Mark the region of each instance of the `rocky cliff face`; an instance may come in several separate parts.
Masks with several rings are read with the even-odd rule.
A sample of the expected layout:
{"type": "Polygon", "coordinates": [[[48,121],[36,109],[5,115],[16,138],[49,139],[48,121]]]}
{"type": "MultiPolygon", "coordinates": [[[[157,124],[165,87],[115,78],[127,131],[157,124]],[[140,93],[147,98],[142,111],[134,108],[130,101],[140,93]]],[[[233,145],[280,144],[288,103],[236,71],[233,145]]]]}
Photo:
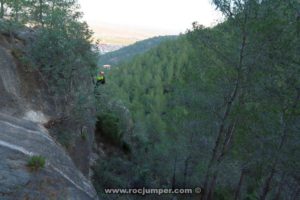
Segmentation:
{"type": "MultiPolygon", "coordinates": [[[[33,71],[20,61],[19,57],[29,40],[30,30],[26,32],[12,33],[0,33],[0,199],[97,199],[95,190],[90,182],[83,174],[88,175],[89,171],[89,163],[90,151],[93,139],[92,133],[93,127],[89,126],[82,122],[90,133],[87,137],[86,141],[78,142],[80,139],[74,139],[76,145],[70,147],[69,153],[59,144],[55,140],[43,126],[55,120],[59,117],[58,108],[64,105],[57,106],[47,91],[45,82],[37,71],[33,71]],[[46,167],[36,172],[30,171],[26,165],[29,158],[33,155],[41,155],[46,158],[46,167]]],[[[78,135],[82,127],[76,126],[64,127],[78,135]]],[[[72,124],[71,121],[65,124],[72,124]]]]}
{"type": "Polygon", "coordinates": [[[53,106],[51,106],[51,98],[47,98],[47,94],[44,90],[44,88],[41,83],[40,79],[35,72],[30,72],[28,68],[20,63],[16,57],[18,53],[21,53],[22,45],[24,49],[24,41],[16,38],[10,39],[11,38],[0,33],[0,90],[1,94],[0,99],[0,112],[10,115],[29,119],[36,122],[45,123],[48,119],[44,113],[53,114],[53,106]]]}
{"type": "Polygon", "coordinates": [[[87,199],[97,199],[96,193],[92,185],[75,166],[70,158],[61,146],[54,141],[44,128],[37,124],[27,120],[11,117],[7,115],[0,114],[0,172],[0,199],[78,199],[82,200],[87,199]],[[46,164],[45,168],[35,171],[30,170],[27,166],[28,159],[35,155],[42,155],[46,160],[46,164]]]}

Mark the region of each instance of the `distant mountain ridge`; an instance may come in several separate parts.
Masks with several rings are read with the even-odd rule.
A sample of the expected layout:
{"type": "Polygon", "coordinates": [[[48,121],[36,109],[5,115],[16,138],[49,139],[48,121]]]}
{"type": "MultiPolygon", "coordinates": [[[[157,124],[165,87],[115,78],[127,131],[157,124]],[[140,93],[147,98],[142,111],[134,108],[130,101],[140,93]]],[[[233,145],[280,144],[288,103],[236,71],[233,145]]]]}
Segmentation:
{"type": "Polygon", "coordinates": [[[99,44],[98,46],[100,54],[103,55],[110,52],[119,50],[120,49],[124,47],[124,45],[120,45],[108,44],[99,44]]]}
{"type": "Polygon", "coordinates": [[[152,38],[140,41],[133,44],[134,45],[127,46],[116,51],[110,52],[100,56],[100,58],[98,64],[99,66],[108,65],[114,66],[122,62],[128,61],[132,58],[137,55],[140,55],[153,48],[157,46],[163,42],[176,39],[179,36],[158,36],[152,38]]]}

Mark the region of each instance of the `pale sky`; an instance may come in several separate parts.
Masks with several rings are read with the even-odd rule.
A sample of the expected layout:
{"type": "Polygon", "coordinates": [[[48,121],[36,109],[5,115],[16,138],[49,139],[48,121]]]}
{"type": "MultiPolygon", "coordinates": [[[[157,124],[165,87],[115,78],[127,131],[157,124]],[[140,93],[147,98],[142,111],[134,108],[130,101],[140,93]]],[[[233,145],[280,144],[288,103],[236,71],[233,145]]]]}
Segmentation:
{"type": "Polygon", "coordinates": [[[151,30],[155,31],[161,34],[175,34],[184,33],[187,29],[191,27],[192,22],[196,21],[206,26],[211,26],[217,23],[217,20],[221,20],[221,14],[215,10],[213,5],[211,4],[211,0],[78,0],[79,3],[84,14],[84,18],[91,26],[104,24],[112,26],[116,26],[129,27],[138,29],[151,30]]]}

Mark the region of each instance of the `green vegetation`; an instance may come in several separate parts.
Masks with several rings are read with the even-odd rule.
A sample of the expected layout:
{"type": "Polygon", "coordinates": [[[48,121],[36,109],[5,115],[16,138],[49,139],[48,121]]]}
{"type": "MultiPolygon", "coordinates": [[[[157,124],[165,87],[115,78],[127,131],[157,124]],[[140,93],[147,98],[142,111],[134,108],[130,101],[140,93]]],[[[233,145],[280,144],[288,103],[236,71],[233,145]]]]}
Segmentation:
{"type": "MultiPolygon", "coordinates": [[[[108,199],[112,198],[102,194],[104,188],[124,187],[129,188],[192,188],[200,186],[205,188],[201,200],[226,199],[298,199],[300,188],[300,157],[300,107],[300,42],[299,35],[300,27],[299,12],[300,4],[298,0],[231,0],[213,0],[214,5],[225,15],[225,21],[213,28],[206,28],[196,23],[187,34],[163,43],[141,55],[127,58],[128,62],[120,63],[108,73],[107,85],[95,89],[98,95],[96,108],[98,113],[96,139],[121,148],[129,156],[116,152],[100,158],[94,169],[94,183],[100,195],[108,199]],[[126,120],[132,117],[134,124],[132,132],[125,130],[126,120]]],[[[54,101],[66,106],[56,109],[79,121],[91,119],[90,114],[95,102],[93,96],[94,90],[92,82],[96,66],[97,58],[91,47],[91,32],[85,23],[80,22],[81,15],[77,10],[77,4],[72,1],[27,1],[21,0],[17,3],[12,1],[0,1],[0,17],[9,16],[10,21],[0,20],[0,28],[9,32],[23,24],[34,24],[36,38],[28,48],[26,63],[42,74],[50,92],[54,97],[54,101]]],[[[43,166],[46,161],[42,158],[31,158],[29,166],[43,166]]],[[[199,199],[199,196],[178,196],[178,199],[199,199]]],[[[14,56],[21,59],[20,51],[13,49],[14,56]]],[[[115,199],[129,199],[127,196],[119,196],[115,199]]],[[[133,52],[146,48],[142,46],[133,52]]],[[[129,198],[140,199],[138,195],[129,198]]],[[[168,195],[160,198],[171,199],[168,195]]],[[[144,199],[153,199],[152,195],[144,199]]],[[[62,140],[68,137],[61,136],[62,140]]]]}
{"type": "Polygon", "coordinates": [[[81,21],[82,14],[78,10],[78,4],[74,1],[60,0],[54,1],[46,0],[42,1],[34,0],[30,1],[21,0],[17,1],[0,1],[1,13],[0,29],[8,34],[13,39],[18,31],[30,31],[24,26],[29,24],[32,26],[30,38],[34,37],[31,43],[27,45],[26,51],[18,46],[13,47],[13,55],[23,63],[38,72],[42,77],[43,83],[54,98],[55,105],[70,105],[56,109],[75,119],[85,119],[87,114],[86,110],[92,107],[94,102],[93,97],[93,87],[92,80],[96,70],[97,54],[92,51],[92,32],[88,27],[86,23],[81,21]]]}
{"type": "Polygon", "coordinates": [[[103,66],[103,65],[107,64],[115,66],[123,62],[129,61],[135,56],[140,55],[157,46],[163,42],[170,40],[173,40],[177,38],[176,36],[158,36],[160,37],[156,37],[137,42],[134,44],[116,51],[105,54],[100,56],[100,59],[98,63],[99,66],[103,66]]]}
{"type": "Polygon", "coordinates": [[[119,120],[117,117],[110,114],[106,114],[104,115],[98,116],[98,118],[96,126],[96,137],[99,136],[101,136],[107,140],[107,142],[117,145],[120,145],[122,137],[121,132],[119,125],[119,120]]]}
{"type": "Polygon", "coordinates": [[[194,22],[194,29],[174,41],[166,42],[142,55],[133,58],[130,62],[121,64],[110,72],[108,82],[112,100],[120,100],[131,111],[135,125],[131,139],[131,161],[117,155],[105,160],[100,160],[95,177],[106,177],[108,181],[100,184],[96,179],[97,188],[100,194],[105,187],[127,183],[127,187],[164,187],[168,188],[202,186],[206,192],[202,195],[203,200],[216,199],[279,199],[296,198],[300,189],[299,176],[300,163],[299,159],[300,123],[300,84],[299,80],[300,74],[299,55],[300,51],[299,30],[299,2],[295,0],[284,2],[280,0],[264,1],[224,1],[214,0],[215,5],[225,14],[226,21],[213,28],[206,28],[194,22]]]}
{"type": "Polygon", "coordinates": [[[81,132],[81,139],[84,141],[86,141],[88,136],[88,133],[86,129],[82,129],[81,132]]]}
{"type": "Polygon", "coordinates": [[[96,71],[98,54],[92,50],[92,32],[86,23],[81,21],[82,14],[78,10],[79,6],[76,1],[60,0],[53,1],[47,0],[30,0],[32,1],[21,0],[17,1],[0,1],[1,13],[0,18],[0,32],[10,38],[12,53],[26,71],[39,75],[39,79],[40,89],[43,89],[43,93],[48,96],[48,102],[52,102],[54,107],[52,111],[56,116],[53,117],[68,119],[54,125],[59,127],[51,127],[51,134],[55,136],[61,144],[67,147],[71,147],[79,136],[77,124],[84,124],[92,128],[96,120],[91,113],[95,106],[94,89],[93,79],[96,71]],[[64,130],[57,129],[64,126],[64,130]],[[21,39],[18,35],[22,35],[21,39]]]}
{"type": "Polygon", "coordinates": [[[31,169],[35,171],[36,171],[45,167],[46,161],[45,157],[39,155],[37,156],[31,156],[29,160],[28,161],[27,166],[31,169]]]}

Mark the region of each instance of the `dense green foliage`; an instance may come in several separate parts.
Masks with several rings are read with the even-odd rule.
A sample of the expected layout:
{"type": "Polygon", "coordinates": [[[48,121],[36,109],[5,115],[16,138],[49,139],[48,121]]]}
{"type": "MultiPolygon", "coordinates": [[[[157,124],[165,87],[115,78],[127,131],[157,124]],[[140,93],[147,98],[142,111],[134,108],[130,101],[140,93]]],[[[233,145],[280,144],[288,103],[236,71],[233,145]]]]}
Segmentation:
{"type": "Polygon", "coordinates": [[[55,105],[69,105],[56,109],[64,113],[75,117],[85,119],[87,114],[86,109],[93,107],[93,77],[96,70],[97,55],[92,50],[92,33],[87,24],[81,21],[82,14],[78,11],[78,5],[76,1],[59,0],[53,1],[30,0],[30,1],[19,0],[17,1],[0,1],[3,8],[1,16],[9,20],[4,20],[0,23],[2,28],[10,31],[27,30],[23,25],[28,25],[32,26],[32,35],[27,37],[34,37],[31,43],[27,44],[27,49],[26,56],[17,56],[21,61],[40,73],[49,91],[54,97],[55,105]]]}
{"type": "Polygon", "coordinates": [[[98,166],[95,177],[96,180],[107,180],[103,182],[96,182],[97,188],[100,192],[104,189],[112,185],[117,177],[118,181],[114,184],[121,187],[127,184],[131,187],[163,187],[170,188],[173,186],[187,186],[187,177],[182,173],[184,166],[175,164],[176,172],[178,175],[176,183],[172,183],[174,163],[179,162],[182,160],[190,159],[188,155],[194,150],[192,146],[186,146],[193,133],[187,133],[182,136],[183,126],[182,120],[188,116],[188,110],[181,103],[182,91],[179,89],[185,89],[185,85],[188,81],[184,76],[186,67],[193,67],[193,57],[195,54],[192,45],[184,35],[176,40],[165,42],[158,47],[150,50],[145,54],[134,58],[131,62],[125,63],[112,70],[108,75],[107,85],[109,85],[109,91],[104,90],[102,93],[108,94],[113,99],[105,98],[106,102],[122,100],[125,106],[129,109],[133,116],[135,127],[133,135],[131,136],[132,162],[114,156],[108,159],[104,159],[99,160],[98,166]]]}
{"type": "MultiPolygon", "coordinates": [[[[167,41],[141,55],[136,56],[129,62],[120,64],[107,74],[107,84],[98,89],[98,108],[99,116],[97,126],[100,135],[114,145],[128,148],[130,155],[115,153],[100,159],[95,167],[94,183],[99,193],[103,192],[103,188],[121,187],[132,188],[185,188],[192,188],[200,186],[204,188],[202,200],[221,199],[299,199],[300,183],[300,144],[300,107],[300,41],[299,37],[300,25],[299,15],[300,3],[296,0],[213,0],[214,4],[226,17],[225,21],[213,28],[205,28],[195,23],[193,30],[175,40],[167,41]],[[126,121],[115,117],[121,113],[134,119],[134,131],[125,139],[126,131],[122,130],[126,121]],[[131,112],[124,111],[124,104],[131,112]]],[[[8,24],[1,19],[0,28],[9,30],[10,36],[14,38],[11,29],[27,24],[35,27],[35,38],[28,48],[27,57],[23,58],[19,51],[13,50],[14,55],[42,74],[49,91],[63,107],[56,109],[77,119],[88,119],[94,104],[92,79],[95,71],[96,56],[91,50],[91,32],[85,23],[80,22],[81,15],[77,10],[76,1],[57,0],[53,1],[0,0],[0,18],[9,18],[8,24]]],[[[43,165],[43,158],[33,158],[29,165],[38,166],[43,165]]],[[[178,199],[193,199],[194,197],[179,196],[178,199]]],[[[144,45],[133,50],[141,52],[144,45]]],[[[127,196],[121,196],[116,199],[129,199],[127,196]]],[[[70,140],[62,134],[62,140],[70,140]]],[[[140,199],[138,195],[129,198],[140,199]]],[[[120,51],[129,51],[129,47],[120,51]]],[[[153,199],[152,195],[144,198],[153,199]]],[[[110,195],[103,198],[111,199],[110,195]]],[[[159,197],[167,199],[171,197],[159,197]]]]}
{"type": "Polygon", "coordinates": [[[174,41],[164,43],[142,55],[134,58],[131,62],[119,65],[110,72],[108,82],[112,98],[121,99],[132,113],[135,125],[131,144],[133,148],[131,162],[125,159],[121,160],[116,157],[101,161],[101,177],[109,180],[108,185],[103,184],[102,188],[114,184],[110,177],[117,177],[116,186],[127,182],[127,187],[188,187],[202,186],[205,192],[201,199],[298,199],[300,186],[299,178],[300,174],[299,149],[300,133],[300,107],[300,75],[299,2],[293,0],[286,2],[280,0],[246,1],[215,1],[215,5],[226,15],[226,21],[213,28],[205,28],[195,23],[192,31],[174,41]],[[132,170],[123,170],[129,165],[132,170]]]}
{"type": "MultiPolygon", "coordinates": [[[[112,143],[116,145],[120,145],[121,143],[121,136],[119,124],[119,119],[116,117],[112,115],[107,114],[105,115],[98,116],[96,127],[96,133],[98,133],[99,135],[100,136],[106,139],[106,141],[112,143]]],[[[98,135],[96,134],[96,140],[98,135]]]]}
{"type": "Polygon", "coordinates": [[[157,46],[163,42],[165,41],[172,40],[176,38],[176,36],[159,36],[157,37],[156,37],[137,42],[134,44],[127,47],[122,48],[116,51],[110,52],[100,56],[100,59],[98,63],[99,66],[104,66],[102,65],[108,64],[114,66],[115,66],[121,63],[121,62],[125,62],[130,60],[135,56],[140,55],[157,46]]]}

